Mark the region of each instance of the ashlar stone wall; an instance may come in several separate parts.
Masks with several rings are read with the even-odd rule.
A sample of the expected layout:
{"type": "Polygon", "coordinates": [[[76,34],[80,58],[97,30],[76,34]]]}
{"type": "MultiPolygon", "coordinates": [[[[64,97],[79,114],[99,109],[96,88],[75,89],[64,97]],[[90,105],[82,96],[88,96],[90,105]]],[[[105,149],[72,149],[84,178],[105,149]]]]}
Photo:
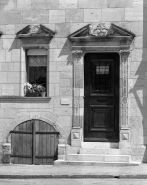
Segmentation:
{"type": "Polygon", "coordinates": [[[0,29],[3,33],[0,39],[0,121],[0,145],[2,145],[6,138],[5,132],[9,130],[8,127],[14,122],[16,117],[19,113],[28,114],[43,114],[50,113],[57,118],[57,121],[63,129],[66,143],[70,144],[70,132],[72,125],[72,119],[73,109],[72,105],[73,99],[73,72],[72,49],[71,44],[67,38],[68,35],[88,24],[97,24],[100,22],[106,22],[113,23],[129,30],[136,34],[135,40],[131,47],[131,51],[129,56],[128,75],[128,93],[129,99],[128,122],[130,130],[130,145],[132,149],[132,155],[134,160],[142,160],[144,153],[144,147],[141,156],[137,152],[136,148],[142,148],[142,146],[147,144],[147,106],[146,102],[147,90],[147,76],[146,72],[147,66],[147,45],[143,41],[143,37],[145,33],[145,27],[143,21],[146,17],[144,11],[143,6],[146,7],[145,0],[63,0],[0,0],[0,29]],[[12,98],[6,102],[3,101],[3,96],[20,96],[20,76],[21,41],[16,38],[16,33],[28,25],[33,25],[35,24],[42,24],[56,32],[56,34],[49,45],[49,95],[52,99],[50,101],[41,103],[33,102],[15,102],[12,98]],[[69,104],[62,103],[66,100],[69,104]]]}

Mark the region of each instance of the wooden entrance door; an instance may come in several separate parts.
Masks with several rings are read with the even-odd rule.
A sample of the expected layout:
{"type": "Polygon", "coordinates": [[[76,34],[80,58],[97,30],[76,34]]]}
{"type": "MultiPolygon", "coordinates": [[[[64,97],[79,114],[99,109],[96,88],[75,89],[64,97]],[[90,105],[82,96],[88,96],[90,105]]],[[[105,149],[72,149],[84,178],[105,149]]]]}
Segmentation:
{"type": "Polygon", "coordinates": [[[84,62],[84,119],[84,141],[87,142],[106,141],[115,142],[119,140],[119,55],[116,53],[91,53],[85,55],[84,62]]]}
{"type": "Polygon", "coordinates": [[[11,132],[11,151],[12,149],[11,156],[11,163],[18,164],[45,164],[53,164],[53,161],[57,159],[58,136],[58,133],[52,126],[45,122],[40,120],[29,120],[19,125],[12,131],[11,132]]]}

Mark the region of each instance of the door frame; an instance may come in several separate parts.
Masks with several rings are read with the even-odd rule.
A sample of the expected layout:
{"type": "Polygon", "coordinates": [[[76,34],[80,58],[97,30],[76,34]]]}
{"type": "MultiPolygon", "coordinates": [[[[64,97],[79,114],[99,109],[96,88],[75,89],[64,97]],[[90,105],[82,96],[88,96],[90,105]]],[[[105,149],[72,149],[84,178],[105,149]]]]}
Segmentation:
{"type": "Polygon", "coordinates": [[[130,51],[131,50],[121,50],[121,48],[114,48],[108,47],[105,52],[99,48],[93,49],[92,47],[91,49],[87,48],[81,49],[83,50],[77,49],[73,50],[72,53],[74,69],[73,75],[74,81],[74,88],[73,103],[74,107],[73,108],[74,112],[73,117],[73,124],[71,132],[71,145],[74,146],[82,146],[84,142],[84,136],[83,138],[84,128],[84,77],[84,58],[85,54],[90,53],[118,53],[119,55],[119,124],[119,144],[120,148],[122,146],[122,142],[127,141],[127,144],[125,142],[125,147],[126,145],[130,143],[130,131],[128,127],[128,62],[130,51]]]}
{"type": "MultiPolygon", "coordinates": [[[[85,74],[85,70],[84,72],[85,66],[85,55],[88,54],[92,53],[95,54],[99,54],[97,53],[103,54],[107,54],[111,53],[115,55],[116,54],[118,54],[118,64],[119,62],[118,67],[118,71],[119,69],[118,74],[118,95],[119,93],[118,98],[118,110],[119,108],[118,115],[118,126],[119,128],[120,118],[120,100],[119,102],[120,98],[120,56],[118,52],[85,52],[83,58],[83,77],[85,74]]],[[[85,140],[84,131],[84,125],[85,127],[84,120],[85,116],[83,112],[83,135],[82,133],[83,136],[82,141],[85,142],[87,142],[83,140],[85,140]]],[[[107,140],[110,140],[108,139],[97,139],[101,141],[93,141],[94,143],[97,142],[111,142],[107,140]]],[[[84,87],[84,99],[85,97],[85,85],[84,87]]],[[[114,65],[116,69],[117,64],[116,66],[116,60],[114,64],[114,65]]],[[[84,112],[85,106],[85,105],[83,105],[83,110],[84,112]]],[[[97,59],[100,61],[105,60],[103,59],[97,59]]],[[[110,139],[112,140],[118,140],[116,139],[110,139]]],[[[114,73],[115,75],[115,72],[113,68],[114,73]]],[[[119,141],[119,137],[118,135],[118,139],[119,141]]],[[[109,60],[108,58],[107,61],[109,60]]],[[[111,58],[110,61],[112,60],[111,58]]],[[[115,91],[114,88],[113,90],[115,91]]],[[[116,142],[118,141],[114,141],[116,142]]]]}

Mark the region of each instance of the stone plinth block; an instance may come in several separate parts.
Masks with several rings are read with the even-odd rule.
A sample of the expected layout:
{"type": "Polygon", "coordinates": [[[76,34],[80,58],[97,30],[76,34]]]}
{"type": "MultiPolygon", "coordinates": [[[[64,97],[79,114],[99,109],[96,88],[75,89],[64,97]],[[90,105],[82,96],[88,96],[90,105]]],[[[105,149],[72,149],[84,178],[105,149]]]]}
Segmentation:
{"type": "Polygon", "coordinates": [[[82,9],[73,9],[71,10],[66,10],[66,22],[83,22],[84,18],[84,13],[82,9]]]}
{"type": "Polygon", "coordinates": [[[11,144],[9,143],[4,143],[3,146],[3,163],[10,163],[11,147],[11,144]]]}
{"type": "Polygon", "coordinates": [[[81,146],[82,133],[82,129],[80,128],[72,128],[71,133],[71,146],[75,146],[76,147],[81,146]]]}
{"type": "Polygon", "coordinates": [[[65,10],[50,10],[49,13],[49,23],[65,23],[65,10]]]}

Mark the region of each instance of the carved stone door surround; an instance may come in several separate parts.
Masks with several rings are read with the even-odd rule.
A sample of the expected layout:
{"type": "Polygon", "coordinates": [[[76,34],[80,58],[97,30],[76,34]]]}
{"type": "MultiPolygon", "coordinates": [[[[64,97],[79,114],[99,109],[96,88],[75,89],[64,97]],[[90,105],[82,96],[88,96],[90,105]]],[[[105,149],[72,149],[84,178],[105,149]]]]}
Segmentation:
{"type": "Polygon", "coordinates": [[[74,111],[73,118],[73,122],[71,134],[71,146],[81,146],[83,141],[83,133],[84,99],[84,55],[87,53],[107,53],[111,52],[115,53],[119,53],[120,57],[120,85],[119,89],[120,95],[120,101],[119,99],[120,105],[119,104],[120,112],[119,123],[120,131],[120,138],[119,147],[122,148],[129,147],[130,143],[130,133],[128,125],[128,64],[129,56],[131,51],[130,49],[131,43],[135,35],[128,31],[113,24],[111,24],[109,28],[103,24],[98,24],[96,28],[94,28],[90,25],[88,25],[70,35],[69,38],[72,43],[72,56],[74,68],[74,87],[73,85],[74,95],[73,100],[74,102],[73,107],[74,111]]]}

